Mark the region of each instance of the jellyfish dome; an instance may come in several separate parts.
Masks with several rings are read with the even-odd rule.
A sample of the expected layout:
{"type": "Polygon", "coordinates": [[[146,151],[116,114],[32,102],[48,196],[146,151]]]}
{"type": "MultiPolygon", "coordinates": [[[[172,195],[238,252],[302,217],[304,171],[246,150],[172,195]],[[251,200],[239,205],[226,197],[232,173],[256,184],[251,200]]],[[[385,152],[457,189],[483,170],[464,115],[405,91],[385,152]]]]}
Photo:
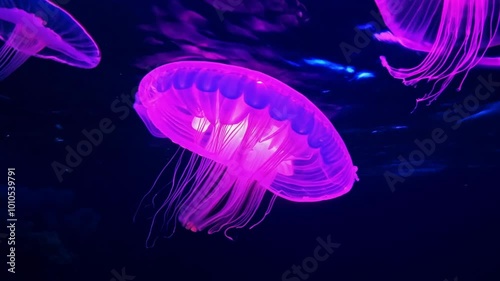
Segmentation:
{"type": "Polygon", "coordinates": [[[81,68],[94,68],[99,64],[101,56],[98,46],[86,31],[74,18],[61,8],[47,0],[0,0],[0,40],[4,42],[0,50],[0,80],[4,79],[19,67],[31,56],[54,60],[62,63],[81,68]]]}
{"type": "Polygon", "coordinates": [[[495,57],[486,57],[486,52],[489,48],[500,45],[500,35],[498,31],[500,16],[500,2],[496,0],[422,0],[418,1],[408,0],[375,0],[384,21],[390,31],[377,34],[374,36],[381,41],[398,43],[409,49],[428,53],[418,66],[410,68],[396,68],[390,65],[386,57],[381,57],[382,64],[394,78],[402,79],[405,85],[415,85],[421,81],[432,81],[434,86],[430,92],[419,98],[417,102],[426,101],[430,104],[447,88],[456,75],[463,74],[463,79],[458,89],[460,89],[469,71],[476,66],[500,67],[500,59],[495,57]]]}
{"type": "Polygon", "coordinates": [[[176,180],[163,207],[173,208],[183,226],[193,232],[209,228],[209,233],[246,226],[257,210],[267,190],[274,194],[268,212],[276,196],[295,202],[313,202],[331,199],[347,193],[357,179],[356,171],[344,142],[325,115],[311,102],[299,93],[281,82],[262,73],[235,66],[209,62],[186,61],[167,64],[154,69],[142,79],[136,97],[134,108],[153,135],[160,138],[167,138],[193,154],[181,180],[176,180]],[[189,190],[183,198],[179,198],[184,189],[189,190]],[[199,163],[195,168],[196,158],[199,163]]]}

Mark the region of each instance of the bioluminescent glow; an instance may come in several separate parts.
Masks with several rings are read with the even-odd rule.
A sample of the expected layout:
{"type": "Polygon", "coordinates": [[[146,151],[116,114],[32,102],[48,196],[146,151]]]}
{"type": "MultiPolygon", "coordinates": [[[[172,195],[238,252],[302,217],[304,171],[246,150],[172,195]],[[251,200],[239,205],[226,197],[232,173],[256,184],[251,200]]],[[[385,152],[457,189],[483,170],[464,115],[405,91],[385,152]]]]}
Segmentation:
{"type": "Polygon", "coordinates": [[[65,11],[51,2],[44,0],[35,0],[31,1],[0,1],[0,38],[4,43],[0,50],[0,80],[4,79],[23,64],[31,56],[49,59],[80,68],[93,68],[99,64],[101,57],[100,52],[95,42],[80,24],[70,15],[65,11]]]}
{"type": "MultiPolygon", "coordinates": [[[[209,234],[222,231],[230,238],[227,233],[229,229],[246,227],[255,214],[266,192],[270,191],[273,195],[266,213],[270,211],[276,196],[295,202],[313,202],[332,199],[347,193],[358,179],[351,158],[343,141],[326,116],[311,102],[298,92],[281,82],[265,74],[240,67],[218,63],[190,61],[167,64],[154,69],[143,78],[139,87],[134,108],[155,137],[169,139],[191,154],[187,167],[180,169],[180,161],[175,167],[174,175],[168,195],[155,213],[152,224],[152,229],[159,219],[168,225],[176,217],[185,228],[195,232],[207,229],[209,234]]],[[[145,197],[159,198],[154,186],[145,197]]]]}
{"type": "Polygon", "coordinates": [[[328,68],[332,70],[339,71],[343,71],[350,72],[346,69],[348,68],[341,65],[322,59],[316,58],[312,58],[310,59],[304,59],[303,61],[308,64],[314,66],[320,66],[328,68]]]}
{"type": "MultiPolygon", "coordinates": [[[[460,120],[460,122],[468,121],[487,118],[487,117],[496,118],[500,115],[500,102],[495,102],[491,103],[481,107],[477,113],[471,114],[467,116],[460,120]]],[[[459,116],[459,114],[455,114],[455,116],[459,116]]],[[[466,115],[469,114],[468,112],[466,115]]]]}
{"type": "Polygon", "coordinates": [[[409,128],[406,126],[394,125],[396,126],[391,126],[379,128],[375,128],[377,129],[371,131],[372,135],[373,134],[385,133],[389,131],[394,131],[405,130],[409,128]]]}
{"type": "Polygon", "coordinates": [[[353,66],[346,66],[329,61],[324,59],[316,58],[307,58],[302,60],[302,62],[300,63],[288,60],[285,61],[291,65],[298,67],[302,66],[304,63],[309,66],[320,67],[340,73],[344,73],[346,74],[353,75],[354,79],[357,80],[371,78],[375,77],[374,73],[370,72],[364,71],[357,72],[353,66]]]}
{"type": "Polygon", "coordinates": [[[355,68],[352,66],[344,66],[327,60],[316,58],[311,58],[309,59],[304,59],[303,61],[307,64],[313,66],[317,66],[322,67],[341,73],[352,74],[355,80],[359,80],[364,79],[371,78],[375,77],[374,73],[368,72],[367,71],[357,72],[355,68]]]}
{"type": "Polygon", "coordinates": [[[373,73],[369,72],[360,72],[358,73],[357,73],[355,77],[359,80],[362,79],[372,78],[375,77],[373,73]]]}
{"type": "Polygon", "coordinates": [[[468,73],[474,66],[481,65],[491,67],[500,67],[500,58],[485,57],[486,50],[491,47],[500,45],[500,37],[497,31],[500,23],[500,3],[496,0],[425,0],[421,1],[405,0],[398,1],[388,0],[375,0],[383,19],[390,31],[374,35],[378,40],[391,43],[398,43],[411,50],[427,52],[427,55],[419,65],[409,68],[394,68],[383,55],[381,59],[383,66],[387,68],[390,74],[397,79],[402,79],[405,85],[415,85],[422,81],[430,81],[434,83],[433,88],[421,98],[417,99],[417,103],[425,100],[430,104],[447,88],[456,75],[463,74],[464,76],[458,88],[459,91],[468,73]]]}

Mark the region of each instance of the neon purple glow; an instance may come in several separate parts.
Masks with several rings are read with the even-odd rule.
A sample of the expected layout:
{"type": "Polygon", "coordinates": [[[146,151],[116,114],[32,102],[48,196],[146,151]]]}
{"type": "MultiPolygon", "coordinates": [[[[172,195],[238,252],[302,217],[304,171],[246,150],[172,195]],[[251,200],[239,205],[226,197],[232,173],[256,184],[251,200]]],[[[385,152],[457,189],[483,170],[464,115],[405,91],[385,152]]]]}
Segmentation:
{"type": "Polygon", "coordinates": [[[101,55],[97,45],[81,25],[68,13],[56,5],[46,0],[35,0],[31,1],[0,1],[0,38],[4,43],[0,50],[0,80],[4,79],[24,63],[31,56],[54,60],[62,63],[81,68],[94,68],[100,63],[101,55]]]}
{"type": "MultiPolygon", "coordinates": [[[[162,206],[157,210],[153,222],[153,226],[161,212],[164,219],[170,214],[169,223],[176,214],[183,227],[195,232],[207,229],[209,234],[223,230],[227,238],[227,229],[245,227],[255,214],[267,190],[274,194],[266,213],[269,213],[276,196],[295,202],[314,202],[336,198],[348,192],[358,178],[348,151],[340,136],[327,118],[316,106],[302,95],[278,80],[259,72],[240,67],[210,62],[185,61],[162,65],[149,73],[141,80],[134,107],[153,135],[160,138],[167,138],[192,154],[187,166],[181,174],[177,163],[171,189],[162,206]]],[[[158,193],[150,191],[154,200],[158,193]]]]}
{"type": "Polygon", "coordinates": [[[385,57],[381,57],[382,63],[393,77],[403,80],[404,85],[414,85],[423,80],[432,81],[434,86],[430,92],[419,98],[416,102],[427,101],[430,105],[447,88],[456,75],[463,74],[464,76],[458,88],[459,91],[469,71],[474,67],[479,65],[491,67],[500,67],[500,58],[485,57],[486,49],[500,44],[500,37],[497,33],[500,19],[500,3],[496,0],[423,0],[419,1],[407,0],[375,0],[384,20],[390,31],[381,33],[375,36],[378,40],[392,43],[396,42],[409,49],[427,52],[425,59],[417,66],[410,68],[396,68],[391,66],[385,57]]]}

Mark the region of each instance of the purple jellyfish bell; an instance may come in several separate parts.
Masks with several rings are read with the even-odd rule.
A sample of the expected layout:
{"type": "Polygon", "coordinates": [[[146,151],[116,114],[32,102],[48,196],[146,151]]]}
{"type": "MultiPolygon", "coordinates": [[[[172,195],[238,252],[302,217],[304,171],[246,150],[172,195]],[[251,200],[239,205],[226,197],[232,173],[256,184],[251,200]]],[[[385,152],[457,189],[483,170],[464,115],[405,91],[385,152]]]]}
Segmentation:
{"type": "Polygon", "coordinates": [[[43,0],[0,0],[0,38],[4,43],[0,50],[0,80],[4,79],[24,63],[31,56],[49,59],[80,68],[94,68],[99,64],[101,56],[98,46],[81,25],[70,15],[65,11],[51,2],[43,0]]]}
{"type": "Polygon", "coordinates": [[[500,23],[500,2],[495,0],[375,0],[384,21],[390,31],[374,35],[378,40],[393,43],[398,43],[411,50],[426,52],[426,56],[420,64],[411,68],[396,68],[390,65],[386,57],[381,57],[382,63],[394,78],[402,79],[405,85],[415,85],[421,81],[429,81],[434,83],[432,90],[416,101],[428,101],[429,104],[437,98],[449,85],[455,76],[459,74],[464,74],[462,83],[470,70],[476,66],[500,67],[500,58],[485,56],[487,50],[491,47],[500,45],[500,34],[498,30],[500,23]]]}
{"type": "Polygon", "coordinates": [[[223,231],[226,235],[228,229],[245,227],[255,214],[266,192],[270,191],[273,195],[266,213],[268,214],[276,196],[295,202],[314,202],[332,199],[347,193],[358,178],[349,153],[342,139],[326,116],[310,101],[298,92],[281,82],[265,74],[240,67],[217,63],[192,61],[166,64],[151,71],[141,80],[134,107],[153,136],[169,139],[191,154],[187,167],[181,167],[180,160],[171,168],[174,174],[167,196],[161,197],[161,192],[152,189],[148,194],[154,203],[159,198],[164,198],[153,218],[153,225],[159,220],[164,220],[162,224],[170,222],[176,216],[184,227],[194,232],[208,230],[208,234],[223,231]]]}

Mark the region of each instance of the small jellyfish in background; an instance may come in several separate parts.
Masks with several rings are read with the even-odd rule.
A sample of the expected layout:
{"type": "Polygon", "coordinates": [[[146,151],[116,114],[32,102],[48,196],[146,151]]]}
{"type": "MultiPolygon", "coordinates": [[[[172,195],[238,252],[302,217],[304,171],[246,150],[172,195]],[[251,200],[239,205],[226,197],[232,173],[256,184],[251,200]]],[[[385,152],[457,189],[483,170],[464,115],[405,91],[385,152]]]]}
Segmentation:
{"type": "Polygon", "coordinates": [[[390,65],[385,57],[381,57],[382,64],[394,78],[402,79],[405,85],[415,85],[421,81],[429,81],[433,83],[432,90],[417,100],[417,102],[426,101],[430,104],[447,88],[456,75],[463,74],[464,76],[457,90],[460,90],[469,71],[476,66],[500,67],[500,58],[485,56],[487,50],[492,47],[500,45],[500,36],[498,32],[500,17],[500,1],[494,0],[375,0],[384,21],[390,31],[374,35],[378,40],[393,43],[398,43],[409,49],[428,53],[423,61],[417,66],[410,68],[396,68],[390,65]]]}
{"type": "Polygon", "coordinates": [[[24,63],[30,56],[54,60],[62,63],[81,68],[94,68],[99,64],[101,56],[98,46],[86,31],[74,18],[61,8],[46,0],[0,0],[0,40],[4,42],[0,50],[0,80],[4,79],[24,63]]]}
{"type": "MultiPolygon", "coordinates": [[[[269,213],[277,196],[294,202],[314,202],[336,198],[348,192],[358,178],[350,156],[342,139],[326,116],[311,102],[298,92],[281,82],[262,73],[236,66],[210,62],[185,61],[167,64],[154,69],[141,80],[134,107],[152,135],[161,138],[167,138],[181,147],[181,155],[174,169],[170,188],[160,207],[155,210],[151,231],[159,219],[163,221],[160,230],[174,220],[173,234],[177,217],[183,227],[194,232],[208,230],[209,234],[221,231],[230,239],[227,233],[229,229],[246,227],[255,214],[267,190],[273,194],[264,217],[269,213]],[[185,152],[190,152],[187,166],[181,168],[180,160],[185,152]]],[[[159,197],[160,192],[153,191],[155,185],[143,199],[151,196],[153,201],[159,197]]]]}

